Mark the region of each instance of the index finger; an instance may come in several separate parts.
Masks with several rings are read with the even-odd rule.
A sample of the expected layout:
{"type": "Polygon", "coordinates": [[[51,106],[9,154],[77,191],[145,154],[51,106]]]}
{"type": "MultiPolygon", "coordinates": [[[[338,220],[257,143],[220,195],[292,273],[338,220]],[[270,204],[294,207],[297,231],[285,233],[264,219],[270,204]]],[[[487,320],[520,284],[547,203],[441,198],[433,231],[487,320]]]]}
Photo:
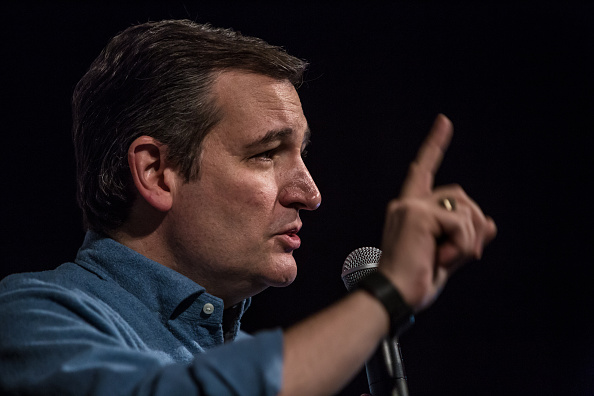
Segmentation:
{"type": "Polygon", "coordinates": [[[403,184],[401,192],[401,198],[412,197],[421,197],[430,193],[433,187],[434,178],[453,135],[453,126],[450,120],[444,114],[439,114],[436,119],[428,135],[421,146],[414,161],[410,165],[409,172],[403,184]]]}

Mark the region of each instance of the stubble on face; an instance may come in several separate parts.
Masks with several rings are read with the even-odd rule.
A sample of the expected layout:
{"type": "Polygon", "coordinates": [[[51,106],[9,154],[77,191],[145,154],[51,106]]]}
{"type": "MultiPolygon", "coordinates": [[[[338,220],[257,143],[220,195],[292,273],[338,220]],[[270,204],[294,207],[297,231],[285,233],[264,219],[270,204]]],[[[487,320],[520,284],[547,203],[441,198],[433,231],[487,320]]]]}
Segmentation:
{"type": "Polygon", "coordinates": [[[265,76],[229,70],[217,76],[213,90],[223,118],[209,133],[204,140],[200,157],[200,172],[198,180],[183,184],[176,190],[170,218],[170,241],[176,255],[176,269],[207,288],[211,293],[230,300],[241,299],[257,293],[269,286],[285,286],[294,280],[298,270],[291,252],[300,245],[297,233],[301,226],[299,209],[315,209],[319,203],[319,193],[301,158],[304,146],[309,139],[309,132],[297,93],[289,82],[276,80],[265,76]]]}

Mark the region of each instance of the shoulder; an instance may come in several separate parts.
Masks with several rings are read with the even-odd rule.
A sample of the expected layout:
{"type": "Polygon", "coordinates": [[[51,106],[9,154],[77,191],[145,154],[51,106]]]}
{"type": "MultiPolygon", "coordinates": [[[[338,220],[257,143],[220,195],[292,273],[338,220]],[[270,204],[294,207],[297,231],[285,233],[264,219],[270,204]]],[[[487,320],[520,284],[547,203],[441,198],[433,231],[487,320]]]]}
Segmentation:
{"type": "Polygon", "coordinates": [[[17,301],[38,299],[42,297],[73,297],[81,295],[83,289],[92,289],[91,285],[100,283],[98,276],[79,266],[73,263],[66,263],[53,270],[40,272],[22,273],[10,275],[3,279],[0,283],[0,305],[17,301]]]}
{"type": "Polygon", "coordinates": [[[57,324],[66,325],[75,321],[88,324],[94,327],[103,327],[114,317],[113,312],[105,302],[103,296],[111,293],[109,284],[95,274],[73,263],[66,263],[54,270],[34,273],[26,273],[10,275],[0,282],[0,322],[4,329],[14,329],[15,333],[19,333],[34,325],[42,325],[57,324]]]}

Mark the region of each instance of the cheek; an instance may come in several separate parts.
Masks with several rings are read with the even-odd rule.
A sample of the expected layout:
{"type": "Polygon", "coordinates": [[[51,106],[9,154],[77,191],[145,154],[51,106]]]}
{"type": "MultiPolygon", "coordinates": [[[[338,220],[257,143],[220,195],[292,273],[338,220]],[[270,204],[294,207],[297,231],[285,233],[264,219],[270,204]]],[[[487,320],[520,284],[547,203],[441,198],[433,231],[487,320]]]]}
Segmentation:
{"type": "Polygon", "coordinates": [[[277,198],[277,193],[276,189],[270,186],[263,185],[259,186],[253,186],[253,188],[245,190],[243,196],[245,198],[245,202],[247,206],[251,207],[268,208],[272,209],[273,205],[277,198]]]}
{"type": "Polygon", "coordinates": [[[220,185],[218,197],[223,210],[224,210],[231,216],[263,217],[272,212],[277,200],[277,194],[276,183],[263,179],[252,178],[251,180],[246,178],[242,179],[220,185]]]}

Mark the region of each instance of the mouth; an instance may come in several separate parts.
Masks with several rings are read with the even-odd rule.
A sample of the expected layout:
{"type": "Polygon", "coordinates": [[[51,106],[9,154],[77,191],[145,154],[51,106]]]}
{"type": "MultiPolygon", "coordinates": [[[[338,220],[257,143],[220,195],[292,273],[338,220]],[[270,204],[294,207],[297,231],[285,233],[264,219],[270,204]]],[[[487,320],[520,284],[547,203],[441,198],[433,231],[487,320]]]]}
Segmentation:
{"type": "Polygon", "coordinates": [[[280,239],[285,252],[291,252],[299,248],[301,244],[301,239],[297,234],[301,228],[300,226],[294,227],[281,232],[277,235],[280,239]]]}

